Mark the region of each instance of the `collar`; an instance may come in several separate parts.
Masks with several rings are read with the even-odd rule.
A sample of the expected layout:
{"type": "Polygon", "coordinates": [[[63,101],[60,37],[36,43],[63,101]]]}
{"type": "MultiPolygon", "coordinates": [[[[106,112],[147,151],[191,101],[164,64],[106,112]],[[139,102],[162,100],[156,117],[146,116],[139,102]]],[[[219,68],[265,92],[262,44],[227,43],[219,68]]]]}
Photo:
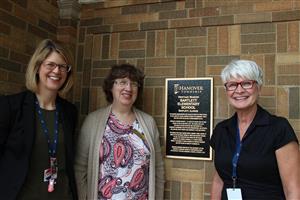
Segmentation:
{"type": "MultiPolygon", "coordinates": [[[[271,115],[264,109],[259,105],[257,105],[257,111],[254,118],[249,127],[247,132],[251,132],[256,126],[266,126],[270,124],[271,119],[271,115]]],[[[230,130],[230,132],[235,133],[236,131],[237,113],[235,113],[232,117],[227,120],[226,120],[222,126],[230,130]]]]}

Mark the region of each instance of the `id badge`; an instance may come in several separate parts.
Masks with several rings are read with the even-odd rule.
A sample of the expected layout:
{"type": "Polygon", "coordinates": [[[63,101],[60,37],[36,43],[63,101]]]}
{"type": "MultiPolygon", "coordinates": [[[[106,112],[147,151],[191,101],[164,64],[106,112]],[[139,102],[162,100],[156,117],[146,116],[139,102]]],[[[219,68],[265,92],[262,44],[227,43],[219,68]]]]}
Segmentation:
{"type": "Polygon", "coordinates": [[[228,200],[242,200],[242,198],[241,189],[239,188],[228,188],[226,189],[227,195],[228,200]]]}

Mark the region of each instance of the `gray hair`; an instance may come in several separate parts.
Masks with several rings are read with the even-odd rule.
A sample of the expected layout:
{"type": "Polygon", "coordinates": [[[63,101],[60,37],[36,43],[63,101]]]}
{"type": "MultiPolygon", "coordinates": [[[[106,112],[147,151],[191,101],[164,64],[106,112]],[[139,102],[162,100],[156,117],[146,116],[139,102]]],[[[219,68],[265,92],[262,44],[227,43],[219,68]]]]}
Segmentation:
{"type": "Polygon", "coordinates": [[[242,78],[250,80],[254,80],[258,82],[257,83],[260,87],[263,83],[263,74],[262,70],[254,61],[246,60],[233,60],[222,70],[221,75],[221,76],[223,83],[227,83],[226,82],[233,78],[242,78]]]}

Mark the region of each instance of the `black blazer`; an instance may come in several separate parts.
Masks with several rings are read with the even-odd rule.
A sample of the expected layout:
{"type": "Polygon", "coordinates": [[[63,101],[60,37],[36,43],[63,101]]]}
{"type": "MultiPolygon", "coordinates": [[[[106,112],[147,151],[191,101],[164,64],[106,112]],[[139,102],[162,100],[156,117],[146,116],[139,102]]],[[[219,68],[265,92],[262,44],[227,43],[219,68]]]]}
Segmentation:
{"type": "MultiPolygon", "coordinates": [[[[29,91],[25,91],[17,94],[6,96],[1,96],[0,99],[0,199],[11,200],[16,199],[17,196],[25,180],[28,171],[31,153],[35,138],[36,130],[35,121],[35,94],[29,91]]],[[[77,110],[75,106],[62,98],[58,97],[58,102],[61,108],[61,114],[60,119],[62,119],[62,125],[64,133],[64,138],[66,157],[66,169],[72,194],[74,200],[78,200],[74,172],[74,167],[75,143],[74,139],[77,120],[77,110]]]]}

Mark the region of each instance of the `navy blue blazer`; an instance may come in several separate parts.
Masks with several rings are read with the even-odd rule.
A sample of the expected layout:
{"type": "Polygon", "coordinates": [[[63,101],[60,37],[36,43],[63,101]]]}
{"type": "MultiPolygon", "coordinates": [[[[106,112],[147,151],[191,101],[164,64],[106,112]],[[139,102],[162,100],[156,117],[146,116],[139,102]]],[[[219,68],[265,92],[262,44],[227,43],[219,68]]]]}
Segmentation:
{"type": "MultiPolygon", "coordinates": [[[[28,171],[31,153],[35,138],[36,131],[35,118],[35,94],[29,91],[25,91],[17,94],[0,97],[0,199],[11,200],[16,199],[17,196],[25,180],[28,171]]],[[[75,180],[74,167],[75,143],[74,139],[77,120],[77,110],[75,106],[62,98],[58,97],[57,101],[61,106],[61,114],[60,119],[62,119],[62,125],[64,133],[64,138],[66,157],[66,169],[72,194],[74,200],[78,199],[75,180]]]]}

